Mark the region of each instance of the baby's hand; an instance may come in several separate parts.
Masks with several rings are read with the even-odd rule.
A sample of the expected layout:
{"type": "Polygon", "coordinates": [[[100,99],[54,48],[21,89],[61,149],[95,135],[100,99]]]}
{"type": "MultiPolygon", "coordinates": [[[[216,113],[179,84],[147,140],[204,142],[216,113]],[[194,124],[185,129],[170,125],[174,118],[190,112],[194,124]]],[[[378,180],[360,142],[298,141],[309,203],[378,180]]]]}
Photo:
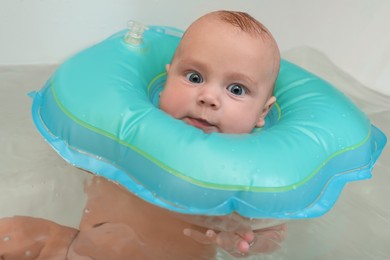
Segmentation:
{"type": "Polygon", "coordinates": [[[233,232],[221,231],[220,233],[210,229],[204,234],[198,231],[191,229],[185,229],[184,234],[190,237],[199,243],[204,244],[215,244],[217,245],[230,254],[236,257],[245,257],[251,255],[262,253],[271,253],[278,249],[286,234],[287,228],[287,224],[282,224],[280,225],[255,231],[249,230],[245,230],[233,232]]]}

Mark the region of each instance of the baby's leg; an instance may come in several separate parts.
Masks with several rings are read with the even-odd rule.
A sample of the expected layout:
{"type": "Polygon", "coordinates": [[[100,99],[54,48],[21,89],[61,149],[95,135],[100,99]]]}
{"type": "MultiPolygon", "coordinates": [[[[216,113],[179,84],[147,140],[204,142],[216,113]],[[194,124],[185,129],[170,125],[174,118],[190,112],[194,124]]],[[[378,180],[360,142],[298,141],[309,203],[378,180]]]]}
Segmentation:
{"type": "Polygon", "coordinates": [[[14,217],[0,219],[0,259],[7,260],[34,259],[40,260],[49,259],[65,259],[69,246],[76,235],[78,231],[75,229],[59,225],[50,221],[42,219],[29,217],[16,216],[14,217]]]}

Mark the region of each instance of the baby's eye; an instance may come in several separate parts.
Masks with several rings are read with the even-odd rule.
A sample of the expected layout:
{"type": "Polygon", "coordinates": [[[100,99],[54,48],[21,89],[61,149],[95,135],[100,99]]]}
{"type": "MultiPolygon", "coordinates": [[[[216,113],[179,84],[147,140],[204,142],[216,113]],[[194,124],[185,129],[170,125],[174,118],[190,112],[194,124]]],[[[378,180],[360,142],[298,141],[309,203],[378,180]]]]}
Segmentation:
{"type": "Polygon", "coordinates": [[[239,96],[246,94],[246,91],[244,87],[240,85],[236,84],[232,84],[227,87],[228,91],[229,91],[233,94],[239,96]]]}
{"type": "Polygon", "coordinates": [[[194,72],[190,72],[186,74],[186,76],[187,80],[193,83],[198,84],[202,83],[203,82],[203,78],[202,77],[199,73],[194,72]]]}

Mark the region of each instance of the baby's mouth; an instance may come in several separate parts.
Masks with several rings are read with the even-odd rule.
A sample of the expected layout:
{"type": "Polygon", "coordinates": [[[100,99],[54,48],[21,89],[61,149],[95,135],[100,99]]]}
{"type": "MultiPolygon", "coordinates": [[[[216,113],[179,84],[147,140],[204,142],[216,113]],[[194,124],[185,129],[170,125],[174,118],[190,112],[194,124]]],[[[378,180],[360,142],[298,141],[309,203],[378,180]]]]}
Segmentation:
{"type": "Polygon", "coordinates": [[[210,123],[206,120],[198,118],[186,117],[183,121],[190,125],[191,125],[202,130],[207,133],[211,132],[215,132],[217,128],[216,126],[210,123]]]}

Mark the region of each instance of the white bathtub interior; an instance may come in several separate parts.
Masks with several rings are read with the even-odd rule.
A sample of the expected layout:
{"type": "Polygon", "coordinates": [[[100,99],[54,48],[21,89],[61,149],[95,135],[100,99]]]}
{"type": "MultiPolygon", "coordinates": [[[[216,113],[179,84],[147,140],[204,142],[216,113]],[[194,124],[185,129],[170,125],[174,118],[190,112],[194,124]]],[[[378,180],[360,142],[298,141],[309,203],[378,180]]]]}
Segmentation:
{"type": "MultiPolygon", "coordinates": [[[[208,10],[225,8],[246,10],[266,22],[280,43],[283,57],[313,72],[334,84],[351,98],[388,137],[390,136],[390,40],[388,36],[381,37],[377,30],[384,29],[383,23],[390,24],[390,19],[384,15],[384,10],[390,11],[390,5],[384,1],[357,1],[325,2],[331,7],[326,7],[318,1],[296,1],[296,6],[284,0],[271,3],[262,0],[255,4],[245,0],[241,5],[228,0],[225,5],[212,1],[199,7],[193,3],[179,4],[178,8],[187,10],[180,15],[172,10],[177,1],[167,1],[167,8],[162,7],[162,1],[151,1],[160,12],[167,11],[166,19],[153,10],[152,15],[141,11],[144,4],[140,1],[124,1],[102,2],[92,11],[97,15],[112,2],[102,25],[93,27],[89,35],[77,30],[76,37],[73,26],[84,21],[76,14],[76,18],[60,24],[62,30],[68,27],[68,31],[54,32],[55,25],[46,32],[47,40],[40,33],[37,40],[29,29],[24,35],[31,40],[31,51],[27,51],[28,44],[21,45],[19,36],[14,36],[15,28],[20,28],[20,24],[5,28],[5,19],[14,19],[2,9],[0,17],[0,32],[8,38],[0,46],[0,140],[0,217],[23,215],[47,218],[64,225],[78,226],[86,198],[83,189],[84,183],[91,176],[67,163],[54,152],[38,133],[32,123],[30,110],[31,102],[26,93],[40,88],[63,59],[75,52],[121,29],[127,19],[147,20],[145,22],[173,25],[185,28],[191,19],[208,10]],[[316,19],[314,14],[323,15],[319,10],[326,10],[329,25],[319,39],[309,33],[302,17],[308,14],[299,10],[305,4],[312,8],[311,19],[316,19]],[[286,8],[295,8],[298,18],[291,20],[294,26],[300,25],[305,28],[289,27],[288,20],[295,14],[286,15],[286,8]],[[332,21],[332,15],[339,18],[341,26],[335,34],[330,33],[338,28],[332,21]],[[356,3],[354,11],[366,20],[358,20],[353,10],[343,8],[356,3]],[[344,27],[350,24],[360,25],[360,32],[354,25],[347,34],[344,27]],[[331,46],[321,43],[327,37],[333,38],[331,46]],[[65,36],[76,40],[69,45],[65,45],[65,36]],[[295,29],[301,37],[301,42],[291,35],[295,29]],[[35,44],[47,44],[47,52],[44,47],[35,49],[35,44]],[[125,13],[119,6],[125,4],[130,11],[125,13]],[[356,19],[342,22],[342,16],[356,19]],[[365,36],[377,39],[375,45],[365,36]],[[192,8],[196,11],[188,16],[188,9],[192,8]],[[64,52],[59,50],[59,46],[65,48],[64,52]],[[174,21],[173,14],[179,15],[174,21]],[[339,13],[329,13],[338,9],[339,13]],[[184,20],[179,25],[177,19],[184,20]],[[107,23],[112,18],[112,23],[107,23]]],[[[390,184],[390,149],[388,144],[375,166],[372,179],[347,184],[332,210],[320,218],[290,221],[288,235],[281,249],[271,255],[258,256],[254,259],[390,259],[390,184]]],[[[14,1],[4,0],[3,4],[18,17],[17,8],[32,8],[31,12],[39,12],[38,7],[53,11],[46,18],[58,23],[59,18],[53,14],[60,15],[59,7],[73,8],[81,12],[77,7],[85,11],[87,7],[72,1],[57,1],[58,7],[48,1],[14,1]]],[[[45,27],[45,18],[30,21],[33,25],[45,27]]],[[[220,259],[230,259],[227,255],[220,253],[220,259]]],[[[80,25],[85,31],[92,24],[80,25]]],[[[28,27],[33,26],[26,20],[22,23],[28,27]]],[[[30,13],[31,19],[38,17],[30,13]]],[[[98,19],[91,18],[96,24],[98,19]]]]}
{"type": "MultiPolygon", "coordinates": [[[[1,149],[0,166],[0,173],[2,180],[0,184],[2,192],[0,199],[1,210],[0,217],[23,215],[47,218],[62,224],[77,227],[86,199],[83,189],[83,182],[91,176],[69,165],[54,152],[35,130],[30,115],[31,102],[26,94],[30,91],[40,88],[53,71],[56,66],[34,66],[0,66],[1,85],[0,112],[2,122],[0,130],[1,149]]],[[[288,235],[281,250],[269,256],[262,256],[262,259],[385,259],[390,256],[388,245],[390,241],[390,207],[388,200],[390,193],[390,173],[389,148],[386,147],[373,172],[373,179],[351,183],[346,186],[334,208],[324,216],[316,219],[290,221],[288,235]]],[[[303,47],[284,52],[283,57],[312,71],[336,85],[349,96],[367,113],[374,124],[380,128],[389,136],[390,132],[390,98],[368,89],[332,64],[322,53],[310,48],[303,47]]],[[[228,259],[225,254],[222,259],[228,259]]]]}

